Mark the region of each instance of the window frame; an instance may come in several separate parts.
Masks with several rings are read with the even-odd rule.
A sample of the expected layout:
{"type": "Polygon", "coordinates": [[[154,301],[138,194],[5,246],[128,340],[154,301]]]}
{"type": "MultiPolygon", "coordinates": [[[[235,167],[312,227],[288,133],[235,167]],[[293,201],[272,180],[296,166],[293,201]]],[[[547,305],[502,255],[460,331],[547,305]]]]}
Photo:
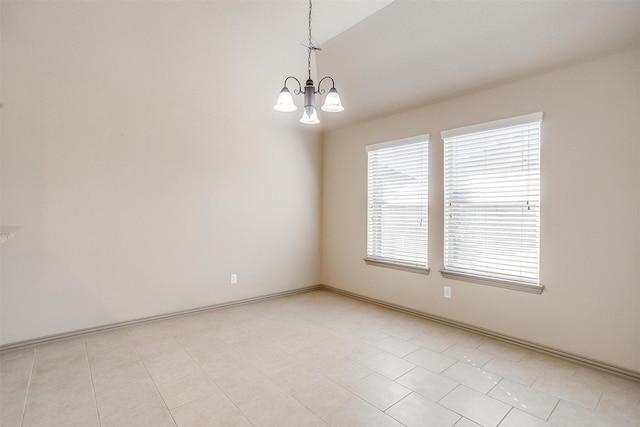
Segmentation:
{"type": "MultiPolygon", "coordinates": [[[[443,183],[444,193],[443,267],[440,271],[444,278],[464,281],[539,294],[543,291],[544,287],[540,282],[540,198],[541,179],[540,160],[542,141],[542,132],[541,128],[543,113],[539,112],[449,130],[441,132],[444,149],[444,179],[443,183]],[[510,269],[518,265],[522,268],[531,266],[531,260],[535,258],[535,279],[523,274],[519,277],[506,273],[507,269],[495,268],[492,275],[488,268],[472,268],[475,261],[461,261],[456,265],[451,263],[451,256],[460,260],[465,257],[459,253],[462,246],[465,255],[479,253],[479,250],[470,249],[471,238],[461,237],[460,233],[451,235],[451,227],[464,229],[465,221],[469,221],[469,214],[461,213],[450,228],[449,215],[457,209],[451,206],[450,194],[456,192],[450,180],[459,180],[460,174],[469,173],[479,163],[469,166],[466,170],[456,169],[456,174],[453,178],[449,177],[454,166],[450,164],[448,150],[461,139],[476,140],[484,139],[487,144],[494,144],[492,148],[500,144],[498,136],[489,136],[489,132],[500,132],[518,126],[525,127],[537,124],[539,131],[533,156],[529,144],[527,154],[521,156],[527,159],[527,173],[530,173],[530,166],[532,158],[537,161],[534,179],[526,179],[527,189],[524,193],[527,197],[527,207],[530,200],[536,204],[533,217],[535,226],[534,240],[535,244],[535,257],[531,255],[532,251],[529,247],[529,263],[507,263],[510,269]],[[457,250],[452,249],[448,245],[454,245],[457,250]]],[[[504,207],[505,190],[495,181],[489,191],[500,195],[494,207],[504,207]]],[[[485,227],[493,221],[494,226],[500,221],[499,216],[491,216],[480,210],[485,217],[479,227],[485,227]]],[[[512,242],[500,243],[495,237],[485,242],[502,245],[499,249],[506,252],[515,247],[512,242]]],[[[505,155],[505,152],[513,150],[505,146],[496,150],[497,154],[483,157],[485,162],[505,155]]],[[[473,206],[486,209],[489,205],[458,198],[459,203],[462,199],[467,203],[477,203],[473,206]]],[[[525,214],[521,214],[519,220],[523,230],[530,218],[525,218],[525,214]]],[[[509,169],[509,174],[513,169],[524,176],[523,167],[509,169]]],[[[530,246],[521,242],[520,250],[530,246]]],[[[457,187],[458,192],[463,192],[466,187],[457,187]]],[[[490,257],[484,254],[477,257],[481,259],[490,257]]],[[[530,144],[531,138],[527,137],[526,142],[530,144]]],[[[466,222],[468,226],[474,222],[466,222]]],[[[524,153],[524,149],[517,151],[524,153]]],[[[510,257],[505,255],[504,260],[510,257]]],[[[491,182],[491,178],[486,180],[491,182]]]]}
{"type": "MultiPolygon", "coordinates": [[[[366,251],[367,254],[363,261],[369,265],[389,268],[421,274],[429,274],[430,270],[428,257],[429,233],[429,152],[429,134],[424,134],[411,137],[368,145],[364,147],[367,154],[367,190],[366,251]],[[406,146],[415,144],[424,144],[419,155],[423,158],[412,160],[404,165],[417,163],[422,165],[424,169],[419,179],[424,180],[422,191],[417,192],[424,203],[424,218],[420,218],[425,222],[424,228],[425,232],[424,265],[414,262],[408,262],[398,258],[380,256],[382,250],[378,250],[377,254],[371,250],[373,245],[371,241],[372,237],[376,232],[371,230],[372,221],[372,212],[373,208],[372,201],[373,196],[372,189],[372,170],[372,158],[371,153],[376,151],[406,146]]],[[[389,203],[388,199],[385,203],[389,203]]],[[[379,246],[383,244],[374,245],[379,246]]]]}

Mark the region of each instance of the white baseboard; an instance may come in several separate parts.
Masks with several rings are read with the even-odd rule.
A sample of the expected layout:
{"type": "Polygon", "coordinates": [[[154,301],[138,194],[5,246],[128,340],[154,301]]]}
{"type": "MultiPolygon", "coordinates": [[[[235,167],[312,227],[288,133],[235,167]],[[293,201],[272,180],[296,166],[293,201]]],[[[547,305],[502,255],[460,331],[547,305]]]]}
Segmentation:
{"type": "Polygon", "coordinates": [[[0,345],[0,353],[70,338],[133,326],[150,322],[184,316],[206,311],[230,307],[319,290],[324,290],[384,307],[475,333],[495,339],[524,348],[560,358],[636,381],[640,381],[640,372],[558,349],[503,334],[493,331],[416,310],[329,286],[320,284],[302,288],[207,306],[194,309],[143,318],[83,329],[0,345]]]}
{"type": "Polygon", "coordinates": [[[193,309],[142,318],[82,329],[56,334],[0,345],[0,353],[11,350],[28,347],[50,342],[86,335],[133,326],[150,322],[184,316],[206,311],[241,305],[261,301],[308,292],[321,289],[321,285],[314,285],[312,286],[255,297],[206,306],[193,309]]]}
{"type": "Polygon", "coordinates": [[[629,369],[558,349],[503,334],[493,331],[416,310],[399,305],[368,297],[355,293],[325,285],[320,285],[320,289],[332,292],[381,306],[430,320],[460,329],[475,333],[492,338],[527,349],[532,350],[580,364],[592,368],[618,375],[631,380],[640,381],[640,372],[629,369]]]}

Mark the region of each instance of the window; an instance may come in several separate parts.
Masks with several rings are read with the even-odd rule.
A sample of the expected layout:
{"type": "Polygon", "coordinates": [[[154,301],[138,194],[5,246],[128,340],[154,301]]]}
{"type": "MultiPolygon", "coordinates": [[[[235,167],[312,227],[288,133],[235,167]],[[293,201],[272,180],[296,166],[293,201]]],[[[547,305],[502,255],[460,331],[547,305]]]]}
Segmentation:
{"type": "Polygon", "coordinates": [[[367,263],[390,266],[398,268],[427,273],[428,233],[428,135],[421,136],[366,146],[368,161],[368,204],[367,237],[367,263]]]}
{"type": "Polygon", "coordinates": [[[444,189],[445,195],[444,268],[442,272],[445,277],[471,281],[539,293],[543,290],[539,283],[540,216],[540,127],[542,112],[442,132],[444,143],[444,189]]]}

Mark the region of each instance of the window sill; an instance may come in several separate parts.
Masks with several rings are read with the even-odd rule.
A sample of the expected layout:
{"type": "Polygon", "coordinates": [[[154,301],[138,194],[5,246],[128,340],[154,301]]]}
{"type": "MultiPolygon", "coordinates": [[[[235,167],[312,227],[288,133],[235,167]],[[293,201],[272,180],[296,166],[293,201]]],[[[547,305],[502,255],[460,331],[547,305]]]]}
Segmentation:
{"type": "Polygon", "coordinates": [[[441,275],[445,278],[448,279],[463,281],[513,290],[536,294],[541,294],[544,289],[544,285],[536,285],[500,279],[491,278],[462,273],[446,270],[440,270],[441,275]]]}
{"type": "Polygon", "coordinates": [[[394,269],[415,273],[421,274],[428,275],[431,269],[426,267],[421,267],[413,265],[398,263],[376,259],[370,258],[364,258],[365,263],[369,265],[394,269]]]}

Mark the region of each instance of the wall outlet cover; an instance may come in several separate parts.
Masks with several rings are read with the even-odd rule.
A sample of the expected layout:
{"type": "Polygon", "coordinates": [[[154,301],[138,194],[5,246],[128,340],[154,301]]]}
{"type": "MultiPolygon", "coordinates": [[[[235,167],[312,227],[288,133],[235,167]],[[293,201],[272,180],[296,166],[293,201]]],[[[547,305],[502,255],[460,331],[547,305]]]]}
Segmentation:
{"type": "Polygon", "coordinates": [[[447,298],[451,298],[452,296],[451,289],[452,288],[448,286],[444,286],[444,297],[447,298]]]}

